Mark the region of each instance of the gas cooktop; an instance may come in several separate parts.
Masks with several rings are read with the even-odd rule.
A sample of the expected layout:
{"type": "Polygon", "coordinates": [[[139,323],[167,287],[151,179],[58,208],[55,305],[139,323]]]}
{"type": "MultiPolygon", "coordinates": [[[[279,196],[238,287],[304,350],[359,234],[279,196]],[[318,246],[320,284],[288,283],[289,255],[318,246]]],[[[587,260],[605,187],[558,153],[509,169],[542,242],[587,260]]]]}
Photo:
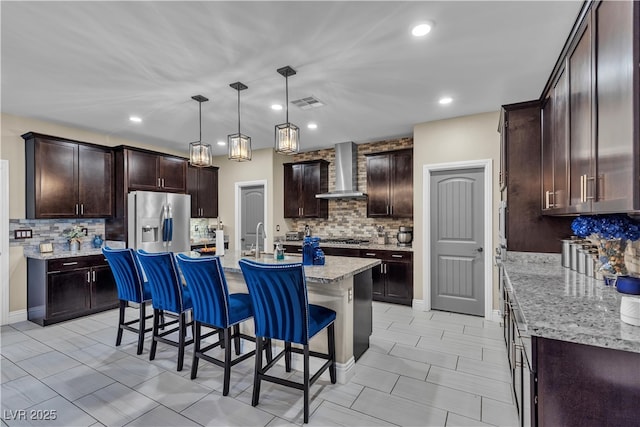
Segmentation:
{"type": "Polygon", "coordinates": [[[360,245],[369,244],[370,242],[369,240],[353,238],[321,238],[320,242],[322,243],[339,244],[345,244],[360,245]]]}

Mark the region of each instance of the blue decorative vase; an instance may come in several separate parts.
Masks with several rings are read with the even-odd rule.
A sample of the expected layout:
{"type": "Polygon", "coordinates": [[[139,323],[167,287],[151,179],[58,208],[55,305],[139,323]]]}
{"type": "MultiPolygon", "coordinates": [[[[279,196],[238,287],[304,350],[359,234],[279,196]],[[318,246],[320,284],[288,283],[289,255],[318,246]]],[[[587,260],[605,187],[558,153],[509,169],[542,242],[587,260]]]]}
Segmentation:
{"type": "Polygon", "coordinates": [[[95,235],[95,236],[92,241],[94,249],[95,248],[101,248],[103,243],[103,239],[102,239],[101,235],[95,235]]]}

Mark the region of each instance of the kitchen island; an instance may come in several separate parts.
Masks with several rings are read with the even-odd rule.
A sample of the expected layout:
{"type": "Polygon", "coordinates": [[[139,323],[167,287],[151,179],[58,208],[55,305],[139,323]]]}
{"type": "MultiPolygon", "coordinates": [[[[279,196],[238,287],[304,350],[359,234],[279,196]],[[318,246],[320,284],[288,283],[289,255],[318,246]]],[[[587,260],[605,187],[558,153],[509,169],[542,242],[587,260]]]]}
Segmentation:
{"type": "Polygon", "coordinates": [[[625,296],[603,282],[561,266],[560,255],[509,252],[506,260],[502,263],[503,271],[505,333],[512,369],[514,392],[523,424],[542,425],[633,425],[640,417],[640,410],[637,404],[640,398],[640,327],[627,324],[620,320],[620,300],[625,296]]]}
{"type": "MultiPolygon", "coordinates": [[[[321,305],[336,311],[337,315],[335,323],[336,357],[337,382],[347,383],[355,373],[355,362],[369,346],[369,337],[372,331],[372,304],[371,300],[372,286],[371,269],[380,264],[381,260],[332,256],[325,256],[325,266],[304,266],[308,291],[309,303],[321,305]]],[[[230,292],[248,292],[238,262],[243,256],[237,252],[227,252],[224,256],[220,257],[230,292]]],[[[310,341],[311,349],[326,352],[327,335],[325,329],[310,341]]],[[[261,257],[258,261],[268,263],[280,263],[301,262],[302,256],[287,255],[284,260],[274,260],[272,253],[261,257]]],[[[253,333],[253,322],[245,322],[243,326],[248,333],[253,333]]],[[[296,359],[294,353],[294,368],[301,360],[296,359]]]]}

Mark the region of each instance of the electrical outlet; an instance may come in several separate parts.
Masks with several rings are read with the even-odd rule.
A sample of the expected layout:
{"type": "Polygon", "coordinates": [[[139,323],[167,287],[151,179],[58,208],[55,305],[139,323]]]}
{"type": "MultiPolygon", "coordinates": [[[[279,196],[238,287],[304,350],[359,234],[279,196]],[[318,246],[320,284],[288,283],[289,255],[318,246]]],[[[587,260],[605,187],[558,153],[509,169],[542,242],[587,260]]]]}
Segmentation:
{"type": "Polygon", "coordinates": [[[32,230],[30,229],[16,229],[18,230],[14,230],[14,238],[17,239],[23,239],[32,238],[32,230]]]}

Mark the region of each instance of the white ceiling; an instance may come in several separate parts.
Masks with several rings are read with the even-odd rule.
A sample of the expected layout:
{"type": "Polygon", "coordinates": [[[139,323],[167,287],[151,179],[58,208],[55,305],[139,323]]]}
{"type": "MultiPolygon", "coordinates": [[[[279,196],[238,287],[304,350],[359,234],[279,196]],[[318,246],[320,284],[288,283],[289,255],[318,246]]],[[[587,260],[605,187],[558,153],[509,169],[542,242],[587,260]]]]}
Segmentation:
{"type": "Polygon", "coordinates": [[[254,149],[273,146],[274,125],[285,121],[285,112],[270,110],[272,103],[284,103],[286,81],[275,69],[291,64],[298,74],[289,78],[289,101],[313,95],[326,105],[306,111],[290,105],[290,121],[301,127],[302,152],[346,141],[361,143],[412,134],[414,124],[498,109],[500,105],[538,98],[581,6],[581,1],[518,1],[306,2],[178,2],[152,1],[130,2],[1,2],[2,112],[49,121],[164,147],[187,151],[188,143],[198,139],[198,103],[190,98],[198,93],[211,99],[202,105],[202,135],[220,156],[227,150],[215,144],[237,130],[237,92],[228,85],[239,80],[250,87],[241,93],[242,133],[251,136],[254,149]],[[419,40],[410,35],[411,26],[425,19],[436,23],[430,34],[419,40]],[[449,106],[438,105],[438,99],[446,94],[455,100],[449,106]],[[129,115],[141,116],[143,123],[130,123],[129,115]],[[318,130],[306,129],[307,122],[318,123],[318,130]]]}

